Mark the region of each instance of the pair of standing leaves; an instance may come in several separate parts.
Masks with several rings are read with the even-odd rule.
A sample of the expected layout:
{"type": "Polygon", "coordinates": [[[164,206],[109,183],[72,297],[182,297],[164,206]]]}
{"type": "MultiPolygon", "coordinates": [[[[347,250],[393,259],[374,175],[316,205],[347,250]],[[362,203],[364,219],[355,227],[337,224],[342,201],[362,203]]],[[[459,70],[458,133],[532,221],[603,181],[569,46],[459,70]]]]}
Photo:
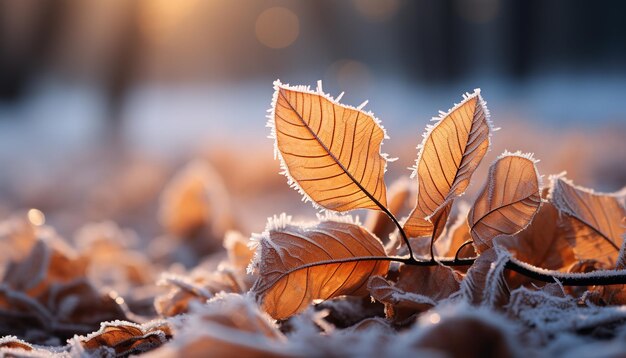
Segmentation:
{"type": "MultiPolygon", "coordinates": [[[[381,153],[382,140],[387,137],[384,129],[371,113],[342,104],[322,92],[320,83],[316,92],[302,86],[291,87],[277,81],[268,124],[275,142],[275,154],[290,185],[299,191],[307,201],[330,211],[343,212],[356,209],[371,209],[389,213],[384,178],[387,156],[381,153]]],[[[379,239],[349,218],[329,215],[310,225],[295,224],[285,215],[271,219],[265,231],[256,237],[257,254],[249,269],[257,273],[259,278],[251,290],[261,297],[264,309],[275,318],[282,319],[299,312],[316,299],[327,299],[342,295],[367,295],[369,277],[386,275],[390,261],[379,239]]],[[[465,95],[463,101],[439,117],[433,125],[428,126],[422,142],[418,147],[418,155],[412,176],[418,178],[417,200],[414,208],[403,224],[403,231],[410,237],[431,237],[433,241],[442,236],[454,199],[465,192],[473,173],[489,148],[492,128],[487,107],[478,90],[465,95]]],[[[490,168],[488,181],[468,214],[468,223],[476,251],[480,253],[490,248],[495,237],[514,234],[525,228],[538,210],[541,202],[539,177],[532,156],[505,152],[490,168]]]]}

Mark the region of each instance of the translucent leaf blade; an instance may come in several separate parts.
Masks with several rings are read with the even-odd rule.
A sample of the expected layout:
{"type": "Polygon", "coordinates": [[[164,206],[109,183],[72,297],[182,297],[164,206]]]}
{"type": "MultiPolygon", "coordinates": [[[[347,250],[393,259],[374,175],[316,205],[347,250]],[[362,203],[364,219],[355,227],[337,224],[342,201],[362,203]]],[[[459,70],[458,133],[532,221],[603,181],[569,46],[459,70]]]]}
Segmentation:
{"type": "Polygon", "coordinates": [[[499,235],[512,235],[522,230],[531,222],[541,203],[539,177],[535,166],[535,162],[531,155],[523,155],[519,153],[509,153],[505,152],[490,168],[487,181],[481,191],[468,215],[468,220],[477,253],[483,252],[492,247],[492,240],[499,235]]]}
{"type": "Polygon", "coordinates": [[[386,187],[384,181],[386,162],[385,156],[379,152],[386,133],[371,113],[340,104],[330,97],[322,93],[320,88],[316,93],[302,87],[290,87],[277,81],[275,85],[275,94],[268,126],[272,128],[272,135],[276,141],[276,152],[281,161],[283,171],[292,185],[303,194],[305,198],[324,208],[340,212],[361,208],[370,209],[379,209],[377,202],[386,207],[386,187]]]}
{"type": "Polygon", "coordinates": [[[338,260],[362,257],[378,257],[385,256],[384,248],[379,240],[360,226],[341,219],[327,219],[313,226],[304,226],[293,224],[283,216],[282,223],[272,222],[266,231],[259,237],[255,261],[251,267],[260,276],[251,290],[261,298],[263,308],[273,317],[277,319],[286,318],[303,310],[315,299],[327,299],[343,295],[367,296],[367,280],[374,275],[386,275],[389,265],[388,261],[374,260],[354,262],[333,262],[338,260]]]}
{"type": "MultiPolygon", "coordinates": [[[[422,143],[414,171],[414,175],[418,177],[418,196],[416,206],[403,226],[405,231],[410,237],[430,236],[434,230],[432,222],[427,219],[439,211],[442,206],[449,205],[452,200],[464,193],[476,168],[479,164],[490,146],[490,135],[491,127],[488,116],[488,110],[477,89],[474,93],[465,96],[464,101],[453,108],[446,114],[433,126],[428,127],[422,143]]],[[[445,226],[447,217],[440,218],[445,226]]]]}
{"type": "Polygon", "coordinates": [[[611,194],[597,193],[589,189],[574,185],[571,181],[567,180],[563,175],[551,177],[552,185],[550,199],[561,212],[565,213],[568,224],[568,239],[574,247],[574,252],[579,260],[597,260],[614,267],[616,266],[619,252],[626,229],[623,223],[626,213],[623,199],[624,191],[611,194]]]}

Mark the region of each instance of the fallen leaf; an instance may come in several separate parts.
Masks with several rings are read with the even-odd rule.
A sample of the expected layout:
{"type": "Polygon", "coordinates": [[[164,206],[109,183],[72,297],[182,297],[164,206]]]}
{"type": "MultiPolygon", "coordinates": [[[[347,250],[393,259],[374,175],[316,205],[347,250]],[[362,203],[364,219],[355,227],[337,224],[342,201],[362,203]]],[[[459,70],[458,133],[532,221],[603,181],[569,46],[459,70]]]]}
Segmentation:
{"type": "Polygon", "coordinates": [[[159,219],[165,230],[176,238],[187,239],[193,238],[199,234],[209,235],[217,241],[221,239],[226,231],[233,225],[233,221],[228,194],[220,175],[207,162],[197,160],[190,163],[177,173],[164,189],[160,199],[159,214],[159,219]]]}
{"type": "Polygon", "coordinates": [[[491,125],[489,119],[489,112],[479,90],[475,90],[472,94],[466,94],[463,101],[437,119],[437,123],[427,127],[423,142],[418,146],[419,153],[412,177],[418,177],[418,195],[416,205],[404,225],[404,229],[409,237],[429,236],[433,234],[435,220],[428,220],[438,212],[444,216],[439,219],[440,226],[445,226],[449,212],[449,208],[445,211],[441,211],[442,207],[451,205],[453,200],[464,193],[469,184],[472,175],[490,146],[490,137],[491,125]]]}
{"type": "Polygon", "coordinates": [[[391,282],[386,280],[380,276],[372,276],[368,283],[368,288],[372,297],[378,301],[382,302],[385,306],[385,313],[387,318],[392,319],[396,324],[403,325],[411,322],[417,313],[423,312],[436,305],[436,302],[430,298],[422,295],[405,291],[397,287],[391,282]]]}
{"type": "Polygon", "coordinates": [[[531,221],[541,204],[539,176],[535,165],[535,161],[530,154],[504,152],[490,168],[487,180],[468,215],[468,221],[475,248],[478,253],[482,253],[493,246],[492,241],[497,235],[512,235],[524,229],[531,221]]]}
{"type": "Polygon", "coordinates": [[[612,267],[616,267],[618,256],[626,229],[622,222],[626,216],[626,210],[622,193],[607,194],[597,193],[592,190],[575,185],[562,174],[551,177],[552,187],[549,197],[557,209],[566,214],[571,218],[567,224],[570,231],[569,239],[574,248],[574,252],[579,260],[593,259],[607,264],[612,267]]]}
{"type": "Polygon", "coordinates": [[[84,337],[77,337],[76,339],[83,347],[88,352],[93,354],[97,352],[103,352],[103,349],[112,348],[117,356],[127,356],[133,354],[138,354],[146,352],[156,348],[170,339],[172,335],[171,330],[167,323],[158,321],[143,325],[140,325],[129,322],[119,321],[102,323],[99,330],[84,337]]]}
{"type": "Polygon", "coordinates": [[[250,240],[239,232],[235,231],[229,231],[225,234],[223,245],[227,252],[229,262],[232,267],[237,270],[245,273],[246,270],[253,258],[254,252],[248,245],[250,240]]]}
{"type": "MultiPolygon", "coordinates": [[[[500,236],[494,239],[495,244],[507,249],[518,260],[534,266],[549,270],[566,271],[572,265],[577,262],[572,249],[567,239],[566,233],[560,222],[561,218],[559,212],[551,203],[547,202],[541,206],[530,224],[523,231],[511,236],[500,236]]],[[[506,280],[511,290],[532,283],[536,285],[545,285],[513,271],[506,271],[506,280]]]]}
{"type": "Polygon", "coordinates": [[[268,125],[271,129],[271,135],[275,140],[275,154],[280,160],[283,173],[288,179],[290,184],[304,195],[305,199],[330,210],[341,212],[359,208],[378,209],[387,205],[384,175],[387,157],[379,152],[386,133],[374,116],[361,110],[344,105],[322,92],[321,81],[316,92],[302,86],[291,87],[277,81],[273,84],[275,91],[268,125]]]}
{"type": "MultiPolygon", "coordinates": [[[[33,346],[26,342],[17,338],[18,337],[12,336],[7,336],[0,338],[0,348],[19,349],[27,351],[31,351],[33,350],[33,346]]],[[[1,354],[3,352],[1,351],[0,351],[1,354]]]]}
{"type": "Polygon", "coordinates": [[[262,307],[273,317],[277,319],[286,318],[305,309],[314,299],[327,299],[343,295],[363,296],[367,294],[366,284],[371,275],[386,275],[390,262],[379,260],[367,260],[355,262],[354,259],[385,256],[384,248],[378,239],[359,225],[351,221],[349,217],[327,217],[315,225],[305,226],[291,223],[290,217],[284,215],[270,221],[264,233],[253,237],[257,244],[255,260],[250,267],[260,276],[251,290],[262,299],[262,307]],[[341,260],[352,260],[347,263],[341,260]]]}
{"type": "Polygon", "coordinates": [[[287,357],[298,356],[302,354],[291,350],[287,346],[285,337],[271,318],[265,313],[260,311],[253,298],[236,294],[219,294],[204,304],[193,304],[184,321],[178,321],[173,339],[165,346],[150,353],[151,357],[231,357],[235,356],[254,357],[287,357]]]}
{"type": "Polygon", "coordinates": [[[494,247],[483,252],[469,269],[466,274],[461,283],[461,293],[467,301],[475,305],[484,305],[490,307],[500,307],[508,302],[510,292],[504,276],[506,262],[509,260],[510,254],[504,250],[498,247],[494,247]]]}

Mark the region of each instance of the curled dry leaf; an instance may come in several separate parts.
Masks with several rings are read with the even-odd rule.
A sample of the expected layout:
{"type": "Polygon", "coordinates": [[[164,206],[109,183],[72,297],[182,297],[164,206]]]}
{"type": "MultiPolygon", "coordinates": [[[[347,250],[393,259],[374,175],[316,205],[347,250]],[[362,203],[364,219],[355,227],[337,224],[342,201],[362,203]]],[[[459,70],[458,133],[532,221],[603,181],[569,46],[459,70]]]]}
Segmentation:
{"type": "Polygon", "coordinates": [[[370,297],[341,296],[334,298],[315,304],[314,308],[316,311],[325,313],[323,321],[331,324],[337,328],[345,328],[353,325],[369,317],[382,316],[384,313],[384,307],[381,303],[372,301],[370,297]]]}
{"type": "Polygon", "coordinates": [[[225,270],[209,271],[201,269],[195,269],[191,274],[186,276],[169,274],[164,274],[159,283],[162,285],[171,287],[170,291],[163,295],[156,297],[154,302],[157,313],[162,316],[171,317],[188,312],[189,306],[191,302],[205,302],[219,292],[242,292],[243,290],[235,275],[230,271],[225,270]]]}
{"type": "Polygon", "coordinates": [[[172,337],[172,333],[169,325],[165,322],[157,321],[142,325],[135,324],[130,322],[120,321],[102,323],[99,330],[84,337],[77,337],[76,339],[89,354],[96,356],[106,352],[108,349],[112,349],[117,357],[143,353],[156,348],[164,343],[172,337]]]}
{"type": "Polygon", "coordinates": [[[225,187],[219,174],[206,162],[197,160],[184,167],[171,181],[164,190],[160,200],[159,215],[161,223],[167,232],[178,238],[192,238],[199,234],[208,235],[217,241],[221,239],[226,230],[231,228],[233,220],[230,210],[229,199],[225,187]]]}
{"type": "Polygon", "coordinates": [[[418,147],[419,153],[412,177],[418,177],[418,189],[417,204],[404,225],[404,229],[409,237],[431,236],[434,230],[433,223],[439,222],[439,234],[445,225],[452,201],[464,193],[469,184],[472,174],[481,161],[490,146],[490,137],[491,125],[489,119],[489,112],[478,88],[471,94],[464,95],[464,100],[449,111],[441,115],[436,124],[427,127],[423,142],[418,147]],[[437,213],[442,217],[436,218],[437,213]],[[447,210],[441,210],[447,206],[447,210]]]}
{"type": "Polygon", "coordinates": [[[478,253],[482,253],[493,246],[492,241],[497,235],[512,235],[524,229],[531,221],[541,204],[539,176],[535,165],[535,161],[530,154],[504,152],[490,168],[487,181],[481,191],[468,215],[468,221],[475,248],[478,253]]]}
{"type": "Polygon", "coordinates": [[[419,266],[401,265],[400,272],[396,286],[405,291],[423,295],[428,297],[437,302],[446,298],[459,290],[459,283],[461,279],[460,275],[456,273],[450,268],[442,265],[426,266],[419,266]]]}
{"type": "Polygon", "coordinates": [[[68,338],[75,333],[82,334],[92,331],[103,321],[126,318],[124,309],[112,297],[100,293],[88,282],[85,276],[86,261],[68,248],[57,238],[47,240],[38,240],[28,256],[18,262],[13,262],[7,270],[7,274],[0,286],[0,314],[3,318],[0,323],[0,334],[13,334],[26,335],[35,327],[44,332],[60,338],[68,338]]]}
{"type": "MultiPolygon", "coordinates": [[[[577,262],[572,249],[567,240],[567,236],[561,221],[562,219],[558,211],[551,203],[547,202],[541,206],[530,224],[522,231],[512,236],[501,236],[494,239],[494,244],[507,249],[515,258],[528,264],[550,270],[566,271],[572,265],[577,262]]],[[[544,284],[532,280],[527,277],[509,270],[505,275],[510,290],[532,283],[538,285],[544,284]]]]}
{"type": "Polygon", "coordinates": [[[459,291],[461,277],[450,268],[441,265],[429,266],[417,266],[401,265],[398,280],[394,285],[381,277],[373,277],[368,284],[372,297],[384,303],[386,310],[387,317],[393,318],[396,323],[401,324],[408,323],[415,314],[422,312],[435,305],[440,301],[459,291]]]}
{"type": "Polygon", "coordinates": [[[370,209],[378,209],[387,205],[384,175],[386,164],[386,156],[380,153],[382,142],[386,136],[385,131],[373,115],[362,110],[344,105],[322,92],[320,81],[317,91],[312,91],[303,86],[291,87],[277,81],[273,84],[275,90],[268,125],[271,129],[271,135],[275,140],[275,154],[280,160],[283,171],[292,186],[298,189],[305,198],[324,208],[340,212],[361,208],[370,209]]]}
{"type": "Polygon", "coordinates": [[[485,305],[489,307],[500,307],[507,303],[509,298],[509,289],[504,274],[506,264],[510,257],[509,253],[500,247],[496,246],[485,251],[479,256],[467,272],[461,283],[461,293],[468,302],[477,305],[485,305]]]}
{"type": "Polygon", "coordinates": [[[37,226],[33,224],[28,220],[27,215],[16,215],[0,222],[0,244],[4,248],[0,252],[0,275],[4,277],[4,272],[10,261],[18,261],[26,257],[36,243],[38,238],[45,237],[53,235],[51,228],[47,226],[37,226]]]}
{"type": "Polygon", "coordinates": [[[385,256],[384,248],[378,239],[348,217],[327,217],[317,224],[308,226],[291,223],[290,217],[283,215],[270,221],[264,233],[253,238],[257,243],[257,249],[251,269],[260,276],[251,290],[262,299],[262,307],[273,317],[277,319],[286,318],[305,309],[314,299],[327,299],[343,295],[363,296],[367,294],[366,284],[371,275],[386,275],[390,262],[377,259],[370,259],[359,261],[344,262],[340,260],[385,256]]]}
{"type": "MultiPolygon", "coordinates": [[[[390,185],[388,192],[388,209],[395,217],[400,218],[409,214],[416,192],[413,188],[412,183],[408,177],[401,177],[390,185]]],[[[370,211],[364,226],[370,230],[375,235],[385,242],[389,241],[389,237],[396,228],[395,225],[385,213],[378,211],[370,211]]]]}
{"type": "Polygon", "coordinates": [[[607,264],[612,267],[617,267],[617,259],[626,229],[622,223],[626,215],[623,193],[606,194],[597,193],[592,190],[576,186],[562,175],[551,177],[552,185],[550,199],[559,210],[568,216],[569,233],[568,238],[573,246],[576,257],[580,260],[593,259],[607,264]]]}
{"type": "MultiPolygon", "coordinates": [[[[33,346],[25,341],[21,340],[14,336],[6,336],[1,338],[0,339],[0,348],[19,349],[26,351],[31,351],[33,350],[33,346]]],[[[0,353],[0,354],[3,353],[0,349],[0,353]]]]}
{"type": "Polygon", "coordinates": [[[303,353],[290,351],[285,346],[285,338],[271,318],[265,313],[260,311],[252,297],[235,294],[219,294],[205,304],[193,304],[189,314],[184,321],[180,321],[175,328],[174,339],[162,348],[154,351],[148,356],[159,357],[202,357],[206,356],[221,357],[243,356],[248,357],[276,357],[297,356],[303,353]]]}
{"type": "Polygon", "coordinates": [[[227,252],[229,265],[237,271],[245,273],[254,255],[254,251],[249,246],[250,240],[239,232],[235,231],[229,231],[225,234],[223,245],[227,252]]]}
{"type": "Polygon", "coordinates": [[[391,282],[386,280],[380,276],[372,276],[368,283],[368,288],[372,297],[385,305],[385,314],[388,318],[393,319],[396,324],[404,324],[408,323],[414,318],[415,314],[425,311],[436,305],[436,302],[430,298],[422,295],[405,291],[397,287],[391,282]]]}

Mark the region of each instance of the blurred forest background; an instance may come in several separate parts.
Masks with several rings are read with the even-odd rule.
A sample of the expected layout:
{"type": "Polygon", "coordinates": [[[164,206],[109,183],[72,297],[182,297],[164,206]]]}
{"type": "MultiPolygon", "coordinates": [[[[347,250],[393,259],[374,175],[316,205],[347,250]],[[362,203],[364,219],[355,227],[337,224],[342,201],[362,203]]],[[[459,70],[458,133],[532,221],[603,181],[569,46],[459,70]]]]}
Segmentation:
{"type": "Polygon", "coordinates": [[[265,117],[272,95],[272,81],[279,77],[285,83],[314,85],[321,78],[326,92],[336,95],[345,90],[344,103],[355,105],[369,99],[368,107],[383,121],[391,138],[382,149],[399,160],[389,165],[388,182],[408,172],[416,156],[415,148],[429,119],[461,100],[461,94],[481,86],[499,132],[494,135],[494,145],[471,188],[478,191],[490,161],[505,149],[535,152],[542,175],[566,171],[577,183],[610,192],[626,185],[626,20],[626,3],[621,1],[387,0],[316,1],[120,0],[92,1],[73,0],[0,0],[0,219],[33,207],[43,211],[49,223],[68,236],[87,221],[114,220],[137,231],[145,238],[160,232],[156,221],[161,193],[177,170],[196,157],[213,166],[228,194],[226,199],[244,233],[262,231],[266,217],[283,211],[312,216],[315,211],[286,185],[273,158],[265,117]]]}

